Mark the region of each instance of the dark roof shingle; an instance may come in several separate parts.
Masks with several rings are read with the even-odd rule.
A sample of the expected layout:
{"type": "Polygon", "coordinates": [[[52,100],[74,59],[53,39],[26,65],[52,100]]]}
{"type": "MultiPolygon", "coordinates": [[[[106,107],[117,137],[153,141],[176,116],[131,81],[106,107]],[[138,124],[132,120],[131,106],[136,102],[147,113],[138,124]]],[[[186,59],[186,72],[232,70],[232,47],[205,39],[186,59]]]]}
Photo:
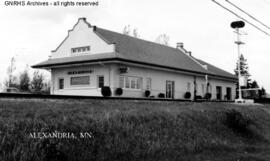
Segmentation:
{"type": "Polygon", "coordinates": [[[125,35],[99,28],[97,27],[96,32],[108,41],[116,45],[116,51],[119,57],[129,60],[137,61],[170,67],[191,71],[203,73],[210,73],[207,71],[194,61],[187,55],[178,49],[163,45],[144,40],[125,35]]]}
{"type": "Polygon", "coordinates": [[[203,65],[207,65],[207,70],[212,73],[213,73],[213,75],[225,77],[231,78],[238,79],[237,76],[233,75],[233,74],[221,69],[217,67],[202,60],[198,59],[196,59],[199,63],[203,65]]]}

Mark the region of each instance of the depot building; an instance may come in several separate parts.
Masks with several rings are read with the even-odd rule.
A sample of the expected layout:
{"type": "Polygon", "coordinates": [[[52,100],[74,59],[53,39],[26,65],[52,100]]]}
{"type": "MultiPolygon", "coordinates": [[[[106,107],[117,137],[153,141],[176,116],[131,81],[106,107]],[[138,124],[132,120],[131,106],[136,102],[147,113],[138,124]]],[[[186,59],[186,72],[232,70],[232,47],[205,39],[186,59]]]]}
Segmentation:
{"type": "Polygon", "coordinates": [[[145,97],[145,91],[150,91],[150,96],[157,98],[161,93],[167,98],[174,99],[184,99],[188,92],[191,94],[190,100],[195,96],[204,97],[207,93],[211,93],[211,99],[218,100],[234,100],[235,98],[237,77],[232,74],[196,58],[185,50],[182,43],[178,43],[175,48],[140,39],[90,25],[85,18],[79,18],[77,22],[72,29],[68,31],[68,35],[52,53],[48,60],[32,66],[34,68],[39,68],[51,70],[51,94],[68,95],[101,96],[101,88],[104,86],[109,86],[112,92],[112,96],[118,96],[115,92],[116,88],[121,88],[123,92],[120,97],[145,97]]]}

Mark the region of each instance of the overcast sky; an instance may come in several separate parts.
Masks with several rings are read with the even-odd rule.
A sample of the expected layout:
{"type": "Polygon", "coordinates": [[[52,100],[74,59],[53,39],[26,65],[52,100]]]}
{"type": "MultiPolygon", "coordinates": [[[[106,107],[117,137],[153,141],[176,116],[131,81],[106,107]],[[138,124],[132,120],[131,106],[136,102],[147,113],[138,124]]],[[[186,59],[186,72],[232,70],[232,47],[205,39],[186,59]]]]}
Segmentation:
{"type": "MultiPolygon", "coordinates": [[[[66,36],[69,29],[71,29],[79,17],[86,17],[88,22],[93,25],[121,33],[125,25],[129,25],[133,28],[137,28],[141,39],[146,39],[154,42],[158,35],[165,33],[170,37],[169,45],[175,47],[176,42],[183,42],[186,49],[191,51],[194,56],[208,62],[232,73],[236,65],[237,55],[237,49],[234,43],[236,37],[233,31],[230,27],[230,23],[238,18],[209,0],[103,0],[99,0],[99,6],[85,7],[47,7],[5,6],[3,1],[0,2],[0,21],[1,19],[0,32],[1,55],[0,64],[0,78],[1,84],[7,77],[7,70],[11,57],[16,56],[17,74],[25,68],[26,64],[30,65],[46,60],[51,53],[50,52],[56,48],[66,36]]],[[[257,80],[260,86],[264,86],[269,93],[270,91],[270,75],[268,70],[270,63],[270,37],[262,33],[253,27],[247,24],[243,31],[248,34],[242,37],[246,44],[242,46],[241,50],[248,62],[250,70],[251,78],[257,80]]],[[[270,0],[230,0],[234,3],[244,9],[258,19],[270,26],[270,0]]],[[[237,11],[224,0],[216,0],[235,11],[237,11]]],[[[270,30],[252,21],[266,31],[270,33],[270,30]]],[[[244,18],[249,18],[241,14],[244,18]]]]}

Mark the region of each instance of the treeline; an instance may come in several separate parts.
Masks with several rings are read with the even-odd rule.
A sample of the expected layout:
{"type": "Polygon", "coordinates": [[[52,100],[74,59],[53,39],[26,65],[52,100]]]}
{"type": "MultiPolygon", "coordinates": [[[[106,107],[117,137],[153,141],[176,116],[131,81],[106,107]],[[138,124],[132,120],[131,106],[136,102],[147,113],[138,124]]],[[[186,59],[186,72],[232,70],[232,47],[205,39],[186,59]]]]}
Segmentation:
{"type": "Polygon", "coordinates": [[[32,78],[30,77],[29,70],[28,66],[26,66],[24,70],[20,73],[17,75],[14,74],[15,69],[16,71],[15,59],[16,58],[12,57],[10,64],[7,70],[7,74],[8,76],[6,80],[4,82],[4,91],[7,92],[21,92],[26,93],[45,94],[50,94],[50,82],[45,80],[45,77],[43,73],[38,70],[35,70],[32,78]]]}

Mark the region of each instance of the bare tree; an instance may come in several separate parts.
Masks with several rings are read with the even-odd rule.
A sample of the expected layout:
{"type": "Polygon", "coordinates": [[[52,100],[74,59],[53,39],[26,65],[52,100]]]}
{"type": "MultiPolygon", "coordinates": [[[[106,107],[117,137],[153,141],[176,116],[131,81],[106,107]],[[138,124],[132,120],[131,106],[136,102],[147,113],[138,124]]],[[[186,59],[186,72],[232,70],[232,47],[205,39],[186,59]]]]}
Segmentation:
{"type": "Polygon", "coordinates": [[[136,28],[134,29],[133,30],[133,37],[138,38],[139,38],[138,29],[136,28]]]}
{"type": "Polygon", "coordinates": [[[168,35],[164,34],[160,34],[156,39],[156,41],[154,41],[160,44],[162,44],[168,46],[169,44],[169,39],[170,39],[168,35]]]}
{"type": "Polygon", "coordinates": [[[128,26],[125,26],[122,32],[124,35],[130,35],[131,29],[130,30],[130,25],[126,25],[128,26]]]}
{"type": "Polygon", "coordinates": [[[17,81],[17,77],[15,75],[14,77],[14,72],[16,69],[16,63],[15,65],[16,61],[14,55],[11,59],[9,67],[7,69],[8,79],[4,82],[5,86],[9,88],[12,87],[16,87],[19,85],[15,82],[17,81]]]}
{"type": "Polygon", "coordinates": [[[139,38],[138,29],[136,28],[132,29],[130,25],[126,25],[128,26],[125,26],[122,32],[125,36],[126,35],[132,36],[136,38],[139,38]]]}

